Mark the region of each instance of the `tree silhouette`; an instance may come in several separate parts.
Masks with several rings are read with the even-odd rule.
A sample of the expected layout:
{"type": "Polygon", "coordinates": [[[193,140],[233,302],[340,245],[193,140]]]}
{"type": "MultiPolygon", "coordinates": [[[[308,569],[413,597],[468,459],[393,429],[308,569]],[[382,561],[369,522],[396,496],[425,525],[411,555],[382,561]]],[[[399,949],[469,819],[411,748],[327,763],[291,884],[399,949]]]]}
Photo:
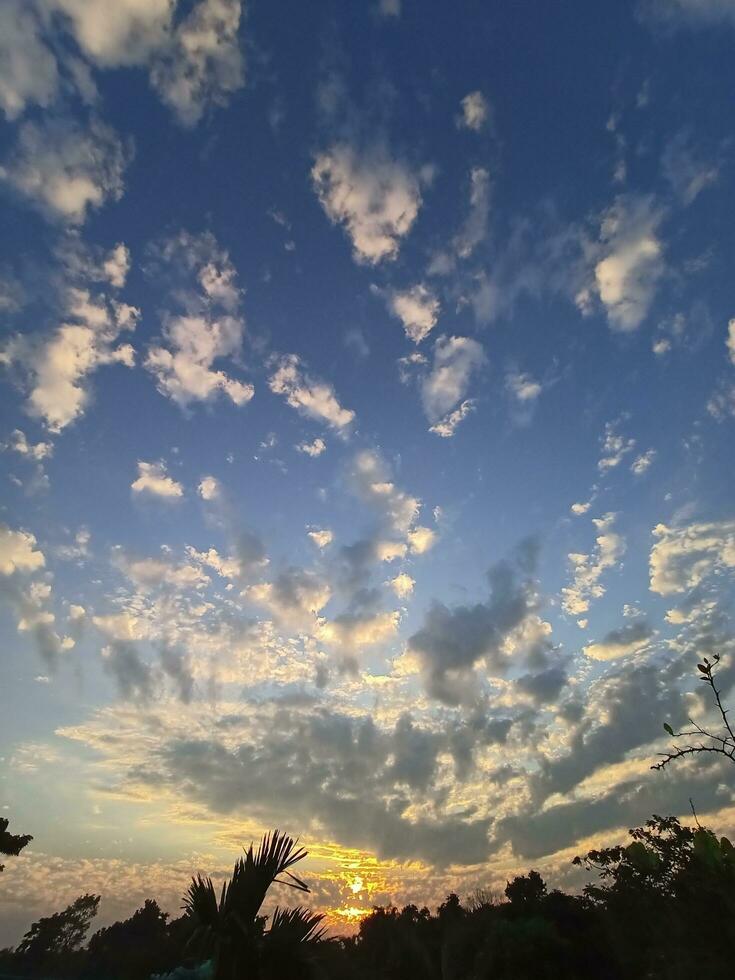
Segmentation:
{"type": "Polygon", "coordinates": [[[204,955],[212,957],[214,962],[213,980],[239,980],[242,976],[280,977],[284,980],[291,975],[305,977],[309,975],[315,948],[325,933],[320,926],[323,917],[300,907],[288,911],[276,908],[266,932],[266,917],[259,913],[270,886],[276,881],[303,892],[309,892],[308,885],[287,870],[307,856],[307,850],[297,847],[297,841],[276,830],[264,835],[256,852],[252,843],[244,856],[236,861],[231,879],[223,883],[219,902],[211,878],[194,876],[184,899],[184,908],[194,927],[191,943],[204,955]]]}
{"type": "Polygon", "coordinates": [[[64,966],[71,956],[79,951],[91,923],[97,912],[101,896],[90,894],[86,894],[79,897],[64,910],[47,917],[43,917],[33,924],[21,941],[15,952],[25,969],[35,974],[43,968],[48,969],[52,966],[64,966]]]}
{"type": "MultiPolygon", "coordinates": [[[[0,818],[0,854],[7,856],[18,856],[20,852],[34,838],[30,835],[14,835],[8,832],[9,819],[5,818],[0,818]]],[[[0,872],[4,871],[4,865],[0,864],[0,872]]]]}
{"type": "Polygon", "coordinates": [[[673,761],[691,755],[712,753],[724,756],[735,764],[735,735],[728,719],[729,710],[724,707],[721,700],[721,692],[716,686],[714,674],[720,661],[720,654],[715,654],[711,663],[706,657],[696,666],[700,673],[700,680],[710,687],[723,727],[719,733],[712,733],[689,718],[691,729],[677,732],[667,723],[662,727],[672,738],[701,739],[693,745],[690,741],[683,746],[674,745],[671,752],[661,754],[661,760],[650,767],[655,770],[662,770],[673,761]]]}

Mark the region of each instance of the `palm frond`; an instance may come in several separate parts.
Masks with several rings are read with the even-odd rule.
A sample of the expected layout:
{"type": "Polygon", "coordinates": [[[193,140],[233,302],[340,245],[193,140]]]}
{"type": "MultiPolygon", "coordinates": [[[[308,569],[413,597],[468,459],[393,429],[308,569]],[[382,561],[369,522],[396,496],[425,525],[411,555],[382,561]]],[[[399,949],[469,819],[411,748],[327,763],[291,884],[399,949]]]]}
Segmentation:
{"type": "Polygon", "coordinates": [[[303,907],[298,907],[290,909],[282,909],[277,906],[272,915],[270,927],[267,934],[269,942],[290,944],[297,943],[313,944],[321,941],[326,933],[326,927],[320,927],[325,915],[321,913],[314,913],[303,907]]]}
{"type": "Polygon", "coordinates": [[[258,913],[270,886],[277,881],[297,890],[309,892],[308,885],[287,870],[307,856],[307,851],[298,845],[298,841],[276,830],[264,835],[256,850],[252,843],[243,857],[236,862],[225,902],[226,909],[237,908],[241,916],[247,921],[252,921],[258,913]]]}
{"type": "MultiPolygon", "coordinates": [[[[182,906],[186,913],[194,919],[198,925],[216,929],[219,919],[219,908],[212,879],[199,874],[194,876],[184,897],[182,906]]],[[[226,888],[223,884],[223,896],[226,888]]]]}

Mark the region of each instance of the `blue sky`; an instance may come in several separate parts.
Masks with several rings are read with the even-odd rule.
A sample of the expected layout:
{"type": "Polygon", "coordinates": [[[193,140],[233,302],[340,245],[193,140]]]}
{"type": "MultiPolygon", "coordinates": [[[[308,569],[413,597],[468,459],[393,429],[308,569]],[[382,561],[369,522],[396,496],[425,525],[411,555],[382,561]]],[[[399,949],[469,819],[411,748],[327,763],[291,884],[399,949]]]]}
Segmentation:
{"type": "Polygon", "coordinates": [[[310,848],[314,901],[339,929],[377,902],[427,901],[497,883],[533,862],[556,883],[575,884],[570,857],[657,812],[687,813],[690,795],[723,832],[734,825],[733,794],[718,765],[650,774],[664,722],[708,717],[691,671],[698,656],[721,651],[724,687],[730,689],[735,520],[732,502],[735,401],[735,313],[731,289],[735,4],[730,0],[665,0],[637,3],[241,3],[237,0],[10,0],[0,12],[0,359],[2,366],[0,801],[15,830],[34,834],[33,845],[3,873],[1,942],[12,942],[32,918],[90,888],[103,892],[105,920],[127,912],[153,892],[173,910],[191,870],[222,873],[245,841],[276,824],[302,836],[310,848]]]}

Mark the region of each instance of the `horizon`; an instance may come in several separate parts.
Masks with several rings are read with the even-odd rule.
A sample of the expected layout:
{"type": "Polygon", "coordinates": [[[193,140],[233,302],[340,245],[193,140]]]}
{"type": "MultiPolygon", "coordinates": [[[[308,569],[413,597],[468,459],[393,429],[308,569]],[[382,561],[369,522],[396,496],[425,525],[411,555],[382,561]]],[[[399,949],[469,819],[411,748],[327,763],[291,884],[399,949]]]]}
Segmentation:
{"type": "Polygon", "coordinates": [[[697,660],[717,653],[724,701],[733,704],[735,302],[729,285],[735,233],[732,204],[735,0],[628,0],[619,4],[459,3],[372,0],[363,4],[168,0],[7,0],[0,13],[0,359],[3,417],[0,433],[0,817],[34,840],[0,872],[0,948],[18,941],[31,922],[90,890],[103,896],[97,926],[130,914],[149,896],[176,915],[191,874],[228,875],[241,848],[274,826],[300,839],[310,852],[300,871],[333,932],[351,931],[375,904],[438,904],[538,868],[550,885],[577,890],[587,879],[572,857],[618,841],[654,813],[698,818],[722,834],[735,834],[735,799],[724,761],[684,760],[674,771],[650,771],[681,725],[710,718],[712,706],[697,679],[697,660]]]}

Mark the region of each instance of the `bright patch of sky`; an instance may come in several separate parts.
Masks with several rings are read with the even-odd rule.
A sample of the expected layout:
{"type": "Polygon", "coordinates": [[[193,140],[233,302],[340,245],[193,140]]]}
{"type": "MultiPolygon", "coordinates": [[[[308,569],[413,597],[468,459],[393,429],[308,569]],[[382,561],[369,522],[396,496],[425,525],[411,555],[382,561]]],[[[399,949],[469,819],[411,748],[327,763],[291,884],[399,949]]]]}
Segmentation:
{"type": "Polygon", "coordinates": [[[657,812],[687,814],[690,795],[723,834],[735,825],[734,795],[716,764],[656,776],[648,771],[664,730],[707,712],[692,677],[697,656],[720,651],[726,696],[733,684],[735,304],[731,287],[735,2],[491,3],[244,4],[241,0],[6,0],[0,11],[0,365],[3,369],[0,504],[0,806],[34,843],[2,873],[0,947],[82,890],[104,890],[107,920],[154,896],[175,911],[188,872],[224,869],[253,834],[278,825],[313,847],[314,904],[331,912],[385,901],[437,903],[451,887],[463,893],[535,866],[563,886],[573,854],[657,812]]]}

